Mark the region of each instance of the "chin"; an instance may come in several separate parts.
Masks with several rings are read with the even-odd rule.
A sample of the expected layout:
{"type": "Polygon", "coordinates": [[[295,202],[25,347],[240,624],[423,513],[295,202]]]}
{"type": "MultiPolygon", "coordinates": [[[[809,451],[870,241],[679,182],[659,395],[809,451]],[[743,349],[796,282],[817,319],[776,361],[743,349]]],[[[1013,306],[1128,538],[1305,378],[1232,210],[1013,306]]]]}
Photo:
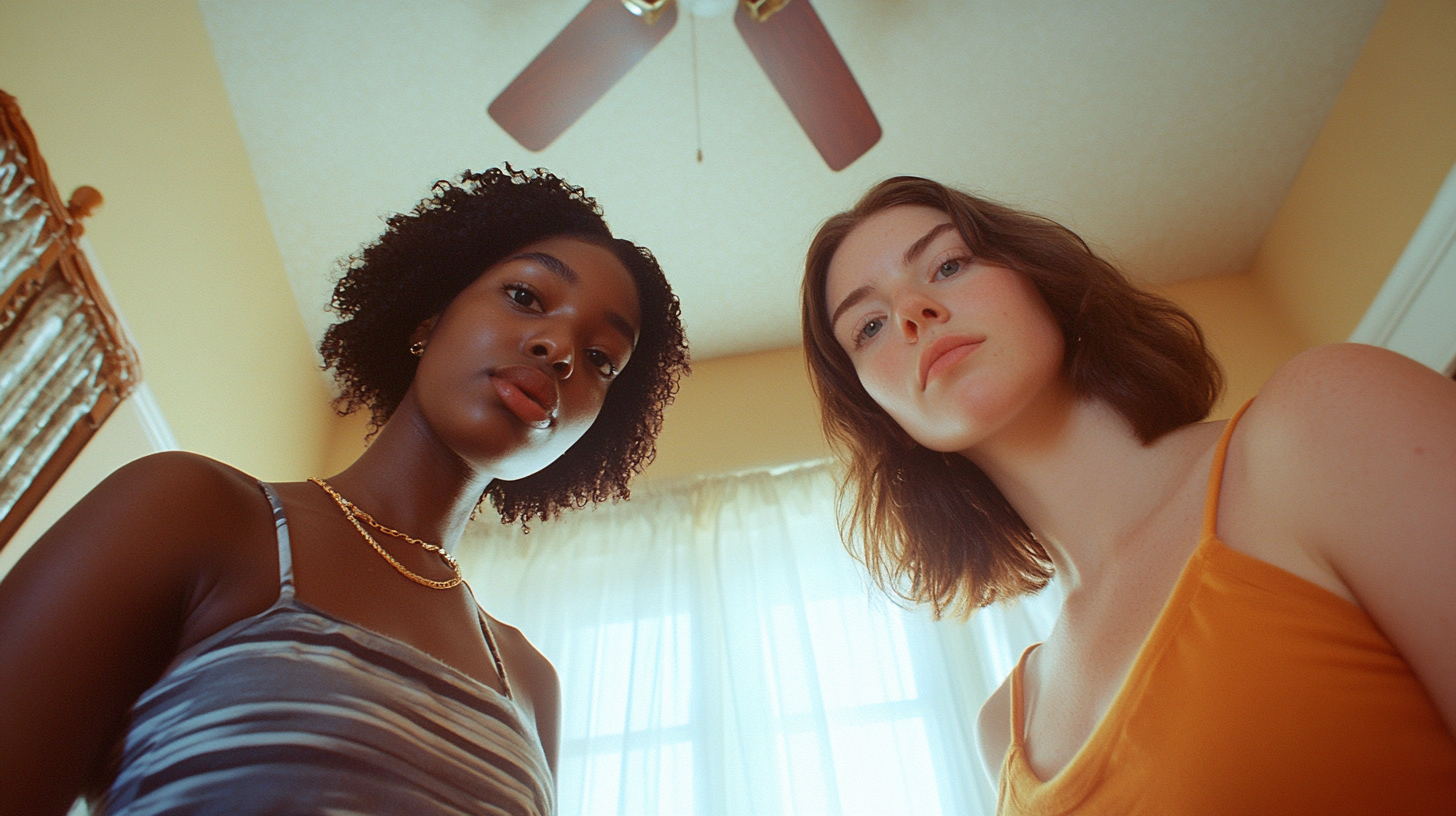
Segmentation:
{"type": "Polygon", "coordinates": [[[513,455],[494,457],[484,457],[477,461],[477,467],[482,471],[490,474],[496,479],[507,481],[515,481],[535,474],[546,468],[559,459],[564,451],[555,451],[554,446],[551,452],[535,450],[517,452],[513,455]]]}
{"type": "Polygon", "coordinates": [[[495,455],[484,455],[474,460],[479,469],[503,481],[515,481],[532,475],[545,469],[558,460],[580,439],[582,433],[571,433],[566,429],[555,427],[544,440],[536,434],[528,431],[520,446],[510,451],[495,452],[495,455]]]}
{"type": "Polygon", "coordinates": [[[951,415],[942,415],[933,423],[922,417],[915,423],[898,422],[914,441],[928,449],[943,453],[962,453],[984,442],[990,437],[1013,422],[1020,413],[1010,400],[990,400],[984,394],[959,401],[960,408],[951,415]],[[912,430],[912,424],[919,427],[912,430]]]}
{"type": "Polygon", "coordinates": [[[923,416],[910,421],[892,414],[892,418],[910,437],[916,443],[930,450],[943,453],[952,453],[964,450],[970,443],[976,441],[973,429],[958,424],[938,423],[933,426],[923,416]]]}
{"type": "Polygon", "coordinates": [[[974,445],[975,439],[970,433],[960,435],[938,435],[931,437],[925,437],[912,435],[912,439],[922,446],[932,451],[943,453],[959,453],[968,449],[974,445]]]}

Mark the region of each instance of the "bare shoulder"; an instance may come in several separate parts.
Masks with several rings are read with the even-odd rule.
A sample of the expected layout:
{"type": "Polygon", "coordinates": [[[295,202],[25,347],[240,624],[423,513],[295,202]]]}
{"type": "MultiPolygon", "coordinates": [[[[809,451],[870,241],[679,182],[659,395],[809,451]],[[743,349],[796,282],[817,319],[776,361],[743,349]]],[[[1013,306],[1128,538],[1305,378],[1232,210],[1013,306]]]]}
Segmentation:
{"type": "Polygon", "coordinates": [[[1318,506],[1320,495],[1333,499],[1345,488],[1379,489],[1382,471],[1420,463],[1411,461],[1436,455],[1456,441],[1456,383],[1401,355],[1372,346],[1344,344],[1315,348],[1293,358],[1270,377],[1240,425],[1235,445],[1262,493],[1301,493],[1302,497],[1286,496],[1277,504],[1297,514],[1306,510],[1307,520],[1323,517],[1328,508],[1318,506]],[[1309,491],[1310,484],[1322,484],[1329,489],[1309,491]]]}
{"type": "Polygon", "coordinates": [[[518,680],[535,685],[540,681],[554,689],[559,689],[559,681],[553,665],[517,627],[499,621],[490,616],[491,629],[498,641],[498,645],[513,677],[513,684],[518,680]]]}
{"type": "Polygon", "coordinates": [[[103,495],[125,494],[134,499],[166,498],[170,504],[179,504],[179,499],[204,502],[206,509],[215,510],[222,504],[258,494],[257,480],[236,468],[206,456],[186,451],[166,451],[142,457],[118,469],[96,489],[103,495]]]}
{"type": "Polygon", "coordinates": [[[116,561],[142,569],[171,573],[197,565],[190,556],[204,554],[209,543],[237,534],[266,515],[255,481],[242,472],[199,454],[175,451],[147,455],[114,471],[46,532],[16,568],[20,572],[28,560],[65,562],[70,556],[83,555],[94,564],[116,561]]]}
{"type": "Polygon", "coordinates": [[[1337,446],[1322,441],[1368,438],[1371,432],[1417,423],[1413,430],[1451,426],[1456,417],[1456,383],[1402,355],[1373,346],[1357,344],[1338,344],[1314,348],[1292,358],[1272,375],[1249,410],[1246,431],[1285,436],[1317,450],[1337,446]]]}
{"type": "Polygon", "coordinates": [[[31,547],[0,584],[0,722],[0,764],[29,782],[28,786],[0,786],[0,812],[41,812],[67,804],[101,765],[126,723],[126,713],[139,694],[154,682],[177,651],[196,599],[205,594],[206,582],[198,578],[219,565],[216,545],[268,527],[266,505],[245,504],[246,475],[212,460],[185,452],[148,455],[119,469],[84,497],[31,547]]]}
{"type": "Polygon", "coordinates": [[[1247,438],[1241,447],[1247,479],[1264,520],[1276,521],[1274,532],[1295,541],[1329,572],[1347,597],[1363,608],[1411,666],[1441,710],[1448,727],[1456,730],[1456,636],[1456,487],[1456,383],[1398,354],[1367,346],[1343,345],[1319,348],[1296,357],[1273,376],[1248,413],[1247,438]]]}
{"type": "Polygon", "coordinates": [[[143,521],[159,513],[173,518],[214,517],[218,513],[260,494],[256,481],[242,471],[203,455],[184,451],[167,451],[141,457],[117,469],[99,484],[78,503],[77,509],[83,511],[105,505],[109,512],[122,512],[128,520],[143,521]]]}
{"type": "Polygon", "coordinates": [[[1395,352],[1354,343],[1318,347],[1294,357],[1271,376],[1250,409],[1240,429],[1250,442],[1243,447],[1246,455],[1278,469],[1285,479],[1316,479],[1337,488],[1344,479],[1370,483],[1383,469],[1414,465],[1452,466],[1452,445],[1456,443],[1456,383],[1395,352]]]}
{"type": "Polygon", "coordinates": [[[1299,544],[1316,560],[1327,563],[1335,575],[1343,575],[1340,562],[1354,550],[1366,550],[1402,526],[1424,518],[1440,526],[1451,523],[1434,518],[1456,506],[1449,498],[1456,492],[1456,383],[1397,353],[1355,343],[1314,348],[1290,360],[1269,379],[1240,425],[1231,455],[1242,460],[1234,479],[1242,479],[1250,507],[1258,508],[1259,521],[1299,544]]]}
{"type": "Polygon", "coordinates": [[[559,750],[560,686],[558,675],[553,665],[520,630],[487,615],[507,669],[512,692],[519,697],[524,695],[535,718],[538,734],[549,764],[554,774],[559,750]]]}
{"type": "Polygon", "coordinates": [[[1001,764],[1011,744],[1011,713],[1010,676],[1008,676],[983,704],[980,710],[977,723],[977,737],[984,769],[993,786],[998,784],[1001,764]]]}
{"type": "Polygon", "coordinates": [[[58,626],[70,621],[92,620],[93,634],[109,627],[113,637],[146,638],[158,655],[179,645],[198,605],[245,558],[257,560],[256,543],[271,535],[270,513],[255,481],[240,471],[198,454],[175,451],[143,456],[112,473],[56,522],[17,563],[0,588],[0,614],[16,609],[48,609],[46,618],[58,626]]]}

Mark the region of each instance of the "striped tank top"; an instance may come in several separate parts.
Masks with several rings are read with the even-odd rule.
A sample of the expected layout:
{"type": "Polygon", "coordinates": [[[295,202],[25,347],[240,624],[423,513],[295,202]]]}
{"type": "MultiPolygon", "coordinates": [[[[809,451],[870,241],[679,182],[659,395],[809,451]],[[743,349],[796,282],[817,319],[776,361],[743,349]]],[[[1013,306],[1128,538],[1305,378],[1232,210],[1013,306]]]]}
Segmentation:
{"type": "Polygon", "coordinates": [[[133,707],[118,772],[100,812],[130,816],[145,814],[551,814],[554,810],[554,782],[534,726],[515,701],[407,644],[334,617],[295,599],[288,531],[282,503],[270,485],[261,484],[273,510],[277,533],[281,587],[277,601],[266,611],[233,624],[182,653],[133,707]]]}

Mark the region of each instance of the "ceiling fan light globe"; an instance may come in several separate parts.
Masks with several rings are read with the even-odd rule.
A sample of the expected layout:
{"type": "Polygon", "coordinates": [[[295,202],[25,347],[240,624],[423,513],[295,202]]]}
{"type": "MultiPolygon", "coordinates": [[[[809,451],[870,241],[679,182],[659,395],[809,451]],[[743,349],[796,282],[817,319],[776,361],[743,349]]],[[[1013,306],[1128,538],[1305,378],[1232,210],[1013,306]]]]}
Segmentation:
{"type": "Polygon", "coordinates": [[[672,0],[622,0],[623,4],[630,13],[640,18],[649,25],[653,25],[662,14],[668,4],[672,0]]]}
{"type": "Polygon", "coordinates": [[[680,6],[689,13],[696,17],[707,18],[724,16],[732,12],[738,4],[738,0],[677,0],[680,6]]]}

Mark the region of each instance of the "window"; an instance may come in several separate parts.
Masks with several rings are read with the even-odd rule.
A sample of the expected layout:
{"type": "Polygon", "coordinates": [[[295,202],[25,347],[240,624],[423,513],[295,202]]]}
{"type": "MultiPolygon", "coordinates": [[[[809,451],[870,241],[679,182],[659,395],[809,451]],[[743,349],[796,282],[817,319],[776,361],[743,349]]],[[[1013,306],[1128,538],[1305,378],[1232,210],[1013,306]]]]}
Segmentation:
{"type": "Polygon", "coordinates": [[[994,811],[994,794],[975,750],[974,723],[980,704],[1004,677],[1025,645],[1043,637],[1057,611],[1054,593],[1010,609],[984,609],[968,623],[931,621],[924,610],[899,608],[874,589],[840,543],[834,512],[834,484],[826,463],[779,472],[701,479],[534,527],[529,535],[494,525],[477,525],[462,544],[461,561],[484,607],[520,628],[556,664],[563,688],[562,740],[558,779],[562,814],[974,814],[994,811]]]}

